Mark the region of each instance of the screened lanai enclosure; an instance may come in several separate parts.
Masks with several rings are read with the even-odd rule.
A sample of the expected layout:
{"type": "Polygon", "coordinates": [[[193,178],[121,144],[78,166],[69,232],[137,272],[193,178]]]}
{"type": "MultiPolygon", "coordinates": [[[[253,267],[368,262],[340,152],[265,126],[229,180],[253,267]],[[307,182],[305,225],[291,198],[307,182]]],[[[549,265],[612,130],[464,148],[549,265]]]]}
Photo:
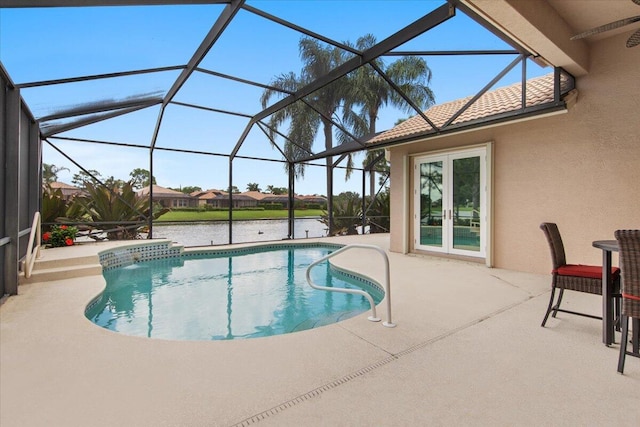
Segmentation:
{"type": "MultiPolygon", "coordinates": [[[[340,216],[353,215],[360,233],[374,227],[383,232],[384,202],[389,176],[384,147],[562,108],[560,95],[573,85],[571,77],[561,69],[550,70],[525,48],[493,28],[462,1],[344,1],[194,0],[181,2],[166,0],[0,0],[0,133],[4,168],[0,176],[0,245],[3,294],[16,294],[21,260],[25,257],[35,212],[39,212],[52,182],[65,184],[71,198],[102,187],[137,212],[135,220],[114,222],[86,218],[68,223],[103,231],[115,226],[144,231],[144,237],[165,237],[157,217],[167,191],[206,194],[228,214],[224,235],[217,240],[206,238],[207,244],[227,244],[252,240],[240,235],[232,215],[246,197],[242,190],[280,189],[280,204],[287,209],[286,228],[278,238],[310,238],[294,208],[302,196],[326,199],[323,236],[333,234],[340,216]],[[489,89],[522,82],[521,104],[513,110],[475,118],[463,115],[489,89]],[[553,73],[554,101],[533,105],[527,103],[527,79],[553,73]],[[146,172],[147,182],[138,182],[136,189],[150,198],[152,206],[134,205],[124,197],[123,184],[138,175],[146,172]],[[462,98],[466,101],[443,120],[428,116],[431,105],[462,98]],[[415,132],[380,137],[382,133],[408,118],[418,116],[415,132]],[[353,196],[351,210],[337,209],[335,199],[341,195],[353,196]]],[[[163,210],[192,206],[190,201],[174,201],[163,210]]],[[[208,205],[204,197],[193,201],[193,207],[208,205]]]]}

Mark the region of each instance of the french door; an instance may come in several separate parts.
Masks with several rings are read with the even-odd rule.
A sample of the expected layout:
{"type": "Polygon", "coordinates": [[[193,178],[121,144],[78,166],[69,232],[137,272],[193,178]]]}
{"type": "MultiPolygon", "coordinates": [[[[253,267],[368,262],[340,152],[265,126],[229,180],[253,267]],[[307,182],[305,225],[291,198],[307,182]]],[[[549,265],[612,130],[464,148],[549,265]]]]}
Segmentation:
{"type": "Polygon", "coordinates": [[[486,257],[487,213],[487,187],[486,178],[487,161],[486,148],[468,150],[414,158],[414,245],[416,249],[478,257],[486,257]]]}

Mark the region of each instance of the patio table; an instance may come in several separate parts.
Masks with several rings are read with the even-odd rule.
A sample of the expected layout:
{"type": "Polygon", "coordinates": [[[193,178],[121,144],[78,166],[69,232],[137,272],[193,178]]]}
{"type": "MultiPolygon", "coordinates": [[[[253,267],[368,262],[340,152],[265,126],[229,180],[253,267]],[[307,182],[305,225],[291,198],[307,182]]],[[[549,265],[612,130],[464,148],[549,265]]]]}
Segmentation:
{"type": "Polygon", "coordinates": [[[593,247],[601,249],[603,254],[602,282],[603,304],[603,310],[602,314],[603,322],[603,343],[608,346],[614,343],[614,326],[615,322],[614,315],[614,303],[612,295],[613,280],[611,276],[612,258],[611,252],[619,250],[617,240],[598,240],[592,242],[593,247]]]}

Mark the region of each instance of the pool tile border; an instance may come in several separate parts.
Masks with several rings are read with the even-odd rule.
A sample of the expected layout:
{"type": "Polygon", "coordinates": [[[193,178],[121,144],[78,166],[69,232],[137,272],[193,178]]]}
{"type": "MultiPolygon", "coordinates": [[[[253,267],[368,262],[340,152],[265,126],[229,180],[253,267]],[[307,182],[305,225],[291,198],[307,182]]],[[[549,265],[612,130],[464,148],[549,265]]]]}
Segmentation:
{"type": "Polygon", "coordinates": [[[353,273],[352,271],[338,267],[330,263],[330,271],[338,277],[343,277],[349,280],[358,282],[362,287],[366,288],[368,287],[375,292],[379,292],[384,298],[385,293],[386,293],[383,287],[376,281],[366,276],[359,274],[353,273]]]}
{"type": "Polygon", "coordinates": [[[98,253],[100,263],[105,271],[135,263],[153,260],[171,258],[177,258],[192,259],[200,257],[205,257],[213,255],[221,257],[257,253],[276,249],[305,247],[309,248],[318,247],[327,247],[339,249],[345,245],[337,244],[313,242],[292,243],[288,242],[282,243],[274,243],[248,246],[230,249],[215,249],[209,248],[187,249],[180,245],[175,245],[170,241],[163,241],[141,242],[136,244],[105,250],[98,253]]]}
{"type": "Polygon", "coordinates": [[[175,245],[170,241],[152,241],[148,242],[142,242],[126,246],[108,249],[98,253],[99,262],[105,272],[106,271],[135,263],[153,260],[180,257],[184,251],[184,247],[180,245],[175,245]]]}

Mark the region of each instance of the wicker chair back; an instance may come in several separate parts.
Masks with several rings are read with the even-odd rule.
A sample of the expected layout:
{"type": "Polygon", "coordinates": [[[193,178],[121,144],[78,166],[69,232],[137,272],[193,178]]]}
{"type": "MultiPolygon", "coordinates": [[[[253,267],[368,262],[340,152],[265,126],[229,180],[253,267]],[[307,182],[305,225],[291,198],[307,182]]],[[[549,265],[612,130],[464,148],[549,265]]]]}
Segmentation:
{"type": "Polygon", "coordinates": [[[619,252],[619,262],[621,270],[622,282],[622,314],[621,319],[622,329],[622,333],[618,365],[618,372],[623,373],[624,369],[626,355],[640,357],[640,230],[617,230],[614,234],[618,242],[619,252]],[[633,321],[632,351],[627,350],[629,340],[629,318],[633,321]]]}
{"type": "Polygon", "coordinates": [[[558,228],[555,223],[542,223],[540,226],[545,235],[550,247],[553,266],[553,270],[556,270],[560,267],[566,264],[566,257],[563,242],[558,228]]]}
{"type": "Polygon", "coordinates": [[[621,270],[622,280],[622,295],[623,299],[622,306],[622,313],[630,317],[640,318],[640,230],[617,230],[614,234],[618,242],[619,248],[619,262],[621,270]]]}

